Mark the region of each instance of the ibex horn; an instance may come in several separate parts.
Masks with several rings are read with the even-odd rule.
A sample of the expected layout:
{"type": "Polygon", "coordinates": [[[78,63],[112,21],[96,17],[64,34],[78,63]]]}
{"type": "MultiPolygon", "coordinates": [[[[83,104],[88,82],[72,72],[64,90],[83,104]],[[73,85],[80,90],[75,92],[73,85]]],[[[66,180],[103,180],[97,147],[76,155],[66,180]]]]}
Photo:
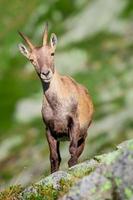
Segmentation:
{"type": "Polygon", "coordinates": [[[48,39],[48,21],[45,26],[45,28],[43,36],[43,45],[47,45],[48,39]]]}
{"type": "Polygon", "coordinates": [[[22,33],[19,31],[18,32],[22,38],[23,38],[28,45],[31,50],[34,48],[33,44],[31,43],[27,36],[26,36],[22,33]]]}

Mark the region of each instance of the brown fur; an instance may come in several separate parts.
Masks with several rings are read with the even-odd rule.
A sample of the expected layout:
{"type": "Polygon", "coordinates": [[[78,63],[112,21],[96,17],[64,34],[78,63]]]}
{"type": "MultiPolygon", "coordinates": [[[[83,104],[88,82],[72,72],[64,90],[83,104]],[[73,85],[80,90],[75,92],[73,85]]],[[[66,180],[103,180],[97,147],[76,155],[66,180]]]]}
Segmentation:
{"type": "MultiPolygon", "coordinates": [[[[26,51],[26,56],[34,65],[38,75],[41,80],[44,93],[43,94],[42,115],[44,122],[46,126],[47,134],[47,138],[49,145],[50,152],[51,172],[58,171],[61,160],[59,149],[59,144],[60,140],[69,140],[70,142],[69,153],[70,151],[71,157],[68,163],[70,167],[77,163],[78,159],[82,152],[84,148],[85,141],[87,134],[87,130],[89,127],[92,120],[93,110],[93,104],[86,88],[74,81],[71,77],[59,75],[54,66],[54,56],[53,56],[55,49],[56,45],[55,41],[56,41],[55,34],[53,39],[52,37],[50,45],[44,45],[38,48],[32,48],[30,52],[27,50],[25,46],[20,46],[20,50],[24,55],[26,51]]],[[[48,39],[47,38],[47,29],[44,33],[44,40],[48,39]]],[[[47,41],[43,41],[43,44],[47,44],[47,41]]],[[[31,48],[32,46],[30,42],[31,48]]]]}

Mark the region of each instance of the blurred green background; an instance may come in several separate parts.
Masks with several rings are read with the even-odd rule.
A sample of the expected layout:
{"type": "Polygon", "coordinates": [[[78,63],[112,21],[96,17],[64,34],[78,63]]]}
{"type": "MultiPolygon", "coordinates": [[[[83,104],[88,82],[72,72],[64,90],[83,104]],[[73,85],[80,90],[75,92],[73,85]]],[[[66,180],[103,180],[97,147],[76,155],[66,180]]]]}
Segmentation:
{"type": "MultiPolygon", "coordinates": [[[[80,162],[90,158],[95,155],[112,150],[119,143],[133,136],[132,130],[133,126],[133,27],[133,0],[69,0],[33,0],[28,1],[13,0],[9,1],[5,0],[0,0],[0,103],[0,190],[9,185],[16,184],[28,185],[38,180],[43,176],[49,174],[49,155],[44,126],[41,117],[41,113],[42,89],[39,81],[32,66],[20,53],[17,46],[22,41],[17,32],[19,29],[31,38],[34,44],[41,44],[45,22],[49,21],[49,33],[54,32],[58,35],[58,46],[56,52],[56,64],[58,71],[63,74],[68,74],[87,87],[92,97],[95,107],[95,113],[93,123],[88,132],[88,136],[84,152],[80,158],[80,162]]],[[[67,160],[69,159],[68,146],[69,143],[65,142],[61,144],[61,154],[63,158],[61,169],[63,170],[67,168],[67,160]]]]}

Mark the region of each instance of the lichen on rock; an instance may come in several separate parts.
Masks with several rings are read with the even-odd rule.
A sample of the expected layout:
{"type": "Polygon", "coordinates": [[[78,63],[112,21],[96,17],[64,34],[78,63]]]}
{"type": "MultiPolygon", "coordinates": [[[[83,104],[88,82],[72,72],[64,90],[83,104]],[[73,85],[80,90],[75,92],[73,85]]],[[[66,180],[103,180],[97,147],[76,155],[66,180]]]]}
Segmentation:
{"type": "Polygon", "coordinates": [[[56,172],[43,179],[36,183],[24,189],[20,186],[13,186],[6,190],[0,193],[0,200],[6,200],[4,199],[11,200],[58,200],[56,199],[65,200],[108,200],[133,200],[133,144],[133,140],[125,142],[118,146],[117,150],[112,152],[95,157],[95,158],[76,165],[70,168],[69,168],[67,172],[61,171],[56,172]]]}
{"type": "Polygon", "coordinates": [[[104,155],[98,156],[99,166],[89,175],[83,178],[71,188],[69,192],[61,199],[64,200],[71,200],[69,199],[76,200],[107,200],[105,199],[112,200],[131,200],[133,196],[133,172],[132,174],[133,168],[133,149],[132,151],[133,140],[130,141],[120,147],[118,150],[104,155]]]}
{"type": "Polygon", "coordinates": [[[72,184],[73,176],[66,172],[61,171],[57,171],[59,172],[56,172],[43,179],[37,183],[32,185],[31,187],[25,189],[21,194],[21,199],[26,199],[24,200],[30,199],[34,199],[38,198],[46,200],[57,199],[58,196],[61,191],[67,192],[69,188],[72,184]]]}
{"type": "Polygon", "coordinates": [[[94,169],[98,166],[98,162],[96,160],[92,159],[90,160],[88,160],[82,163],[76,165],[70,168],[69,167],[68,173],[72,174],[73,175],[78,178],[80,178],[86,175],[89,175],[93,170],[94,172],[94,169]]]}

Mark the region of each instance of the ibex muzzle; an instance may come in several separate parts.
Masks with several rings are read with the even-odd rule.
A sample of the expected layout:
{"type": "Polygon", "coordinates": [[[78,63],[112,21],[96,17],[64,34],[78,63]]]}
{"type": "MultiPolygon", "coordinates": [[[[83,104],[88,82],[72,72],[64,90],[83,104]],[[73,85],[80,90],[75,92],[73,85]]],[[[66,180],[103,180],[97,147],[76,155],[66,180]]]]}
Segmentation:
{"type": "Polygon", "coordinates": [[[37,73],[41,80],[43,88],[44,96],[43,94],[42,114],[43,120],[46,126],[46,136],[48,141],[50,153],[51,172],[58,171],[61,159],[59,148],[60,141],[66,139],[70,141],[69,151],[71,156],[68,162],[69,167],[75,165],[84,148],[86,136],[87,136],[87,130],[92,120],[93,110],[93,104],[91,99],[86,88],[85,88],[76,82],[71,78],[66,76],[61,76],[56,70],[54,64],[54,55],[57,42],[56,34],[52,34],[50,39],[50,43],[48,45],[48,25],[46,25],[43,37],[43,45],[40,47],[35,47],[25,35],[21,33],[20,34],[25,41],[29,48],[28,50],[23,44],[19,44],[19,48],[22,54],[28,58],[34,66],[37,73]]]}

